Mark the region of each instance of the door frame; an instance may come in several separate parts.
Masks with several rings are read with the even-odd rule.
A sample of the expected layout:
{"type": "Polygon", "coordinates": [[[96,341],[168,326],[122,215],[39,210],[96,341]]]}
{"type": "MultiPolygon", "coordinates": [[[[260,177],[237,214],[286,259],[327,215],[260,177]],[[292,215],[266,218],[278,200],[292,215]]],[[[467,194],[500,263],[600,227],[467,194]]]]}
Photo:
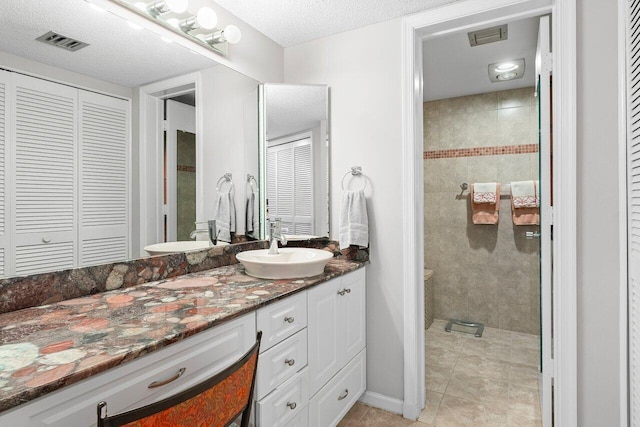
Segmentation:
{"type": "Polygon", "coordinates": [[[165,214],[168,218],[167,225],[167,240],[177,240],[178,222],[178,199],[177,190],[178,186],[177,161],[177,148],[178,144],[177,131],[180,130],[197,135],[195,125],[195,107],[180,103],[170,98],[165,100],[166,140],[166,156],[167,166],[166,177],[167,204],[165,214]],[[172,118],[171,110],[177,116],[172,118]]]}
{"type": "Polygon", "coordinates": [[[203,154],[203,144],[201,136],[204,120],[202,105],[202,89],[201,76],[200,72],[195,72],[138,87],[137,96],[139,110],[138,121],[139,149],[139,184],[140,204],[139,213],[140,235],[139,256],[146,256],[143,249],[146,245],[159,242],[163,233],[163,152],[162,148],[163,128],[162,121],[164,107],[161,100],[184,92],[184,88],[194,86],[196,101],[195,111],[196,133],[196,221],[203,221],[203,167],[204,163],[203,154]]]}
{"type": "Polygon", "coordinates": [[[556,426],[577,427],[577,276],[576,251],[576,104],[576,0],[465,0],[402,18],[402,113],[403,117],[402,144],[403,223],[404,345],[404,390],[403,417],[416,420],[426,402],[423,305],[424,232],[423,219],[422,62],[421,38],[427,35],[443,34],[485,21],[522,18],[552,13],[554,79],[553,120],[555,127],[554,170],[563,172],[554,177],[555,204],[553,214],[555,229],[553,282],[563,286],[555,286],[553,294],[554,330],[554,419],[556,426]]]}

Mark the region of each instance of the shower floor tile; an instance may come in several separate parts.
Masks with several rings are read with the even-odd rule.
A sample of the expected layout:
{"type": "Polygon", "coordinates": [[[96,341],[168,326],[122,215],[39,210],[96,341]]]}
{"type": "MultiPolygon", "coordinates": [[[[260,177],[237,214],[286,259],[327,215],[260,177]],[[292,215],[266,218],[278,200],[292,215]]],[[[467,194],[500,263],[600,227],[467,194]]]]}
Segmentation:
{"type": "Polygon", "coordinates": [[[538,360],[539,336],[490,328],[485,328],[482,338],[477,338],[470,334],[455,332],[448,333],[444,329],[448,321],[436,319],[425,333],[425,339],[427,403],[417,422],[410,421],[396,415],[358,403],[351,410],[337,427],[359,427],[370,426],[391,427],[402,426],[425,427],[542,427],[538,385],[538,360]]]}

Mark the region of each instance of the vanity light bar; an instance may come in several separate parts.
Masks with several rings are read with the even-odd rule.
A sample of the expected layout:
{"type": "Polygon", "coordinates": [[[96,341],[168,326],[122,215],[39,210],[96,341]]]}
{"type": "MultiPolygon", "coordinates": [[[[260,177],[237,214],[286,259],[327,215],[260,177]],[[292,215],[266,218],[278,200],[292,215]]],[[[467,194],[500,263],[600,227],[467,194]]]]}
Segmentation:
{"type": "Polygon", "coordinates": [[[219,54],[227,56],[228,51],[228,45],[238,43],[241,38],[241,31],[236,25],[228,25],[223,29],[217,28],[218,20],[215,11],[208,7],[201,7],[195,16],[179,17],[187,12],[188,0],[162,0],[149,3],[132,0],[108,0],[150,20],[219,54]]]}

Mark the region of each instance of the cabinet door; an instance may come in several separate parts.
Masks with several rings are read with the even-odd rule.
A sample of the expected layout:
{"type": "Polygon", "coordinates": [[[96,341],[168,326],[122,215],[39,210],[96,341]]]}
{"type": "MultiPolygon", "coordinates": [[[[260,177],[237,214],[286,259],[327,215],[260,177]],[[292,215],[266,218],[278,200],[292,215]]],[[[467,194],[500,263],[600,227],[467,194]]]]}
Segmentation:
{"type": "Polygon", "coordinates": [[[335,279],[318,286],[309,291],[308,296],[309,305],[308,310],[308,360],[310,379],[310,394],[313,395],[328,381],[337,373],[342,366],[343,357],[338,340],[342,327],[340,323],[338,288],[340,284],[340,279],[335,279]]]}
{"type": "Polygon", "coordinates": [[[366,309],[365,286],[365,270],[362,269],[344,276],[343,275],[340,290],[346,291],[339,299],[341,305],[340,309],[341,321],[340,319],[341,331],[340,337],[342,341],[340,344],[341,352],[343,356],[342,365],[346,364],[364,348],[366,343],[366,309]]]}
{"type": "Polygon", "coordinates": [[[77,201],[76,195],[77,133],[77,102],[78,90],[70,87],[13,73],[11,77],[12,99],[11,125],[12,136],[11,153],[13,173],[11,220],[12,226],[11,245],[15,260],[15,269],[8,274],[24,275],[72,267],[76,265],[77,201]]]}
{"type": "Polygon", "coordinates": [[[118,261],[129,258],[128,223],[129,202],[128,191],[129,184],[128,159],[130,134],[129,115],[129,101],[80,90],[79,95],[79,156],[80,160],[79,181],[79,220],[79,266],[86,266],[118,261]]]}
{"type": "Polygon", "coordinates": [[[11,254],[9,243],[9,229],[7,222],[7,218],[9,214],[8,203],[9,199],[7,190],[9,187],[9,180],[11,176],[9,169],[10,165],[8,161],[9,157],[10,125],[10,73],[5,71],[0,71],[0,278],[8,276],[8,267],[11,262],[10,258],[11,254]]]}

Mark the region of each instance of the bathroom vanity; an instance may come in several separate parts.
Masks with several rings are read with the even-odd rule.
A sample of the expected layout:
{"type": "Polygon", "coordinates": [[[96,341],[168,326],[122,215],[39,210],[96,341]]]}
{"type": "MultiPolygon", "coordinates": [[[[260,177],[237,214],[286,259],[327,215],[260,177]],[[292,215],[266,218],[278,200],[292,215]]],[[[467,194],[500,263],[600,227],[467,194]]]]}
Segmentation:
{"type": "Polygon", "coordinates": [[[366,389],[365,262],[331,260],[322,275],[304,279],[268,281],[247,276],[240,264],[236,264],[137,286],[0,315],[4,349],[14,346],[13,359],[4,354],[1,363],[6,373],[0,389],[0,426],[90,426],[96,423],[96,404],[103,400],[109,404],[109,413],[118,413],[160,400],[183,390],[222,370],[240,357],[254,342],[257,329],[263,332],[255,394],[255,425],[267,427],[286,426],[335,426],[366,389]],[[30,326],[43,329],[31,334],[11,334],[10,330],[27,331],[30,326]]]}

